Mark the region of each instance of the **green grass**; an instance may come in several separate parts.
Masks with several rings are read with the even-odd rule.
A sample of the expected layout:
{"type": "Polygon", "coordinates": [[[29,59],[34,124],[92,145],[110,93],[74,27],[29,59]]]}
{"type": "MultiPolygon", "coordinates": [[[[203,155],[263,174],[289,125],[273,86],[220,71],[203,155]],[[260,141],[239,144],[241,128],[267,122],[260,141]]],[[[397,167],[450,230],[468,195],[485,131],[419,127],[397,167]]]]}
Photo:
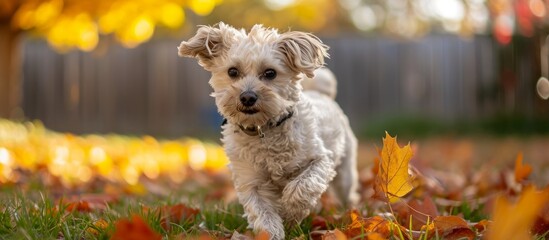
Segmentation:
{"type": "Polygon", "coordinates": [[[197,235],[201,232],[199,226],[203,221],[207,229],[224,232],[229,231],[235,231],[243,232],[247,226],[246,220],[242,218],[243,209],[239,204],[235,203],[224,204],[220,202],[215,204],[211,203],[193,219],[181,219],[180,221],[170,222],[167,229],[162,228],[162,217],[159,211],[153,210],[165,206],[166,202],[161,199],[149,199],[134,197],[123,198],[119,201],[108,205],[106,209],[94,209],[90,212],[66,211],[66,205],[57,203],[48,196],[28,196],[22,193],[13,193],[9,194],[3,193],[1,202],[0,221],[0,239],[109,239],[117,220],[124,218],[129,218],[134,215],[140,216],[155,231],[161,234],[167,239],[171,238],[180,234],[191,235],[197,235]],[[94,223],[100,219],[104,220],[109,224],[104,228],[95,226],[94,223]],[[152,210],[144,212],[144,206],[152,210]]]}
{"type": "MultiPolygon", "coordinates": [[[[182,236],[199,236],[205,233],[215,239],[230,236],[235,232],[251,235],[247,222],[243,215],[244,211],[241,205],[236,202],[224,203],[220,201],[208,202],[203,199],[185,200],[189,206],[199,208],[201,212],[193,218],[170,222],[168,228],[162,226],[163,218],[159,211],[153,210],[164,206],[177,204],[177,199],[185,199],[187,195],[183,193],[177,193],[167,198],[159,196],[128,196],[110,204],[104,209],[93,209],[89,212],[66,211],[66,205],[61,204],[46,194],[27,194],[20,192],[4,193],[0,194],[0,239],[109,239],[115,229],[115,225],[118,220],[136,215],[140,216],[153,230],[162,235],[163,239],[178,239],[182,236]],[[100,227],[93,224],[102,218],[108,226],[100,227]]],[[[463,204],[448,211],[449,215],[461,215],[470,222],[475,222],[489,218],[483,214],[483,206],[473,206],[464,202],[463,204]]],[[[313,230],[313,215],[309,215],[301,224],[295,226],[287,225],[285,230],[287,239],[309,239],[310,234],[313,230]]],[[[407,226],[407,231],[401,230],[395,220],[389,220],[393,235],[392,239],[406,239],[410,237],[412,226],[407,226]]],[[[345,229],[345,219],[334,222],[327,221],[328,229],[345,229]]],[[[343,216],[346,210],[340,209],[335,212],[321,212],[319,216],[343,216]]],[[[423,231],[414,231],[416,239],[427,239],[427,233],[423,231]]],[[[442,239],[442,237],[435,234],[431,239],[442,239]]],[[[532,238],[534,239],[544,239],[545,235],[532,238]]],[[[368,234],[365,230],[363,237],[368,234]]]]}
{"type": "MultiPolygon", "coordinates": [[[[235,202],[225,204],[221,202],[203,202],[202,206],[193,206],[200,208],[200,212],[195,218],[169,222],[169,227],[166,229],[162,227],[162,217],[158,211],[144,211],[144,206],[151,210],[174,202],[157,199],[134,197],[124,198],[117,202],[109,204],[105,210],[94,209],[90,212],[66,211],[66,205],[59,204],[46,195],[28,196],[22,193],[6,193],[2,194],[0,217],[0,239],[109,239],[114,230],[114,226],[117,220],[135,215],[142,217],[151,229],[161,234],[164,239],[171,239],[182,234],[186,236],[197,236],[206,230],[213,237],[229,236],[234,232],[244,233],[249,231],[247,222],[243,215],[243,209],[241,205],[235,202]],[[108,223],[108,227],[98,227],[93,224],[100,219],[104,219],[108,223]]],[[[308,236],[311,229],[312,218],[308,217],[298,226],[288,226],[286,230],[289,238],[308,236]]]]}

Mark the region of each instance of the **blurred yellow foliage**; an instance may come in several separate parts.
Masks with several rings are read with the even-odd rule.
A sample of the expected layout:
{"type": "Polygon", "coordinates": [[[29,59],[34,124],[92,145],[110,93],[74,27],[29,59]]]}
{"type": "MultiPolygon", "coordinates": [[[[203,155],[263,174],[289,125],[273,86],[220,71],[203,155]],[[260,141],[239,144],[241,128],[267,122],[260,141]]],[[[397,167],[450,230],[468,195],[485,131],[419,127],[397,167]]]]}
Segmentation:
{"type": "Polygon", "coordinates": [[[222,0],[192,0],[188,1],[174,0],[159,0],[155,1],[149,0],[0,0],[0,13],[7,14],[11,9],[13,13],[11,24],[13,28],[25,30],[33,30],[45,36],[49,43],[57,49],[63,51],[75,48],[85,51],[91,51],[98,45],[100,34],[113,34],[125,47],[135,47],[151,38],[157,25],[173,29],[181,27],[185,21],[185,13],[183,8],[187,7],[199,15],[208,15],[222,0]]]}
{"type": "Polygon", "coordinates": [[[50,174],[60,179],[63,184],[70,186],[91,181],[97,176],[115,182],[125,182],[132,185],[138,184],[140,176],[155,179],[161,176],[165,176],[176,182],[184,181],[188,167],[196,170],[219,171],[225,171],[228,160],[221,147],[215,144],[201,142],[195,139],[189,139],[161,141],[149,136],[139,138],[116,135],[98,135],[80,136],[58,133],[47,130],[39,122],[33,123],[17,123],[0,119],[0,183],[19,181],[19,171],[26,171],[35,172],[43,168],[50,174]]]}
{"type": "Polygon", "coordinates": [[[230,0],[216,7],[216,11],[212,14],[214,17],[237,27],[249,28],[256,24],[262,24],[269,27],[277,28],[283,32],[290,30],[312,31],[314,32],[321,31],[328,32],[338,27],[339,22],[337,19],[339,13],[338,10],[339,6],[338,1],[330,0],[260,0],[256,1],[238,0],[230,0]]]}

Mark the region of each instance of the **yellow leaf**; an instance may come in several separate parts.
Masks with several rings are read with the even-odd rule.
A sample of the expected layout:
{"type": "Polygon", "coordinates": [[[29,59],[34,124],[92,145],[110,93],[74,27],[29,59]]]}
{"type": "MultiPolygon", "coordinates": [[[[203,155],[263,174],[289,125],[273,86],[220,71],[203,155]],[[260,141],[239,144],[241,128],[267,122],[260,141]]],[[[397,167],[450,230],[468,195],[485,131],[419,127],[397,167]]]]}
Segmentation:
{"type": "Polygon", "coordinates": [[[540,192],[535,189],[535,187],[528,187],[521,195],[517,202],[513,203],[506,198],[501,196],[496,199],[492,215],[493,217],[493,224],[491,224],[487,233],[487,240],[512,239],[532,239],[530,232],[537,215],[545,205],[549,198],[549,190],[545,189],[544,191],[540,192]]]}
{"type": "Polygon", "coordinates": [[[523,154],[521,153],[520,152],[517,156],[515,163],[515,167],[514,171],[515,181],[520,183],[528,177],[532,171],[532,166],[528,164],[524,164],[523,166],[523,154]]]}
{"type": "Polygon", "coordinates": [[[95,236],[99,235],[99,231],[97,230],[102,230],[106,229],[109,225],[109,223],[105,220],[101,218],[95,221],[94,220],[93,226],[88,227],[86,230],[89,233],[95,236]]]}
{"type": "Polygon", "coordinates": [[[413,189],[412,180],[408,172],[408,164],[413,154],[409,144],[402,148],[399,147],[396,141],[396,137],[392,138],[386,131],[386,136],[383,140],[383,147],[381,153],[381,159],[379,166],[378,174],[376,176],[376,186],[383,191],[390,202],[395,202],[408,193],[413,189]]]}

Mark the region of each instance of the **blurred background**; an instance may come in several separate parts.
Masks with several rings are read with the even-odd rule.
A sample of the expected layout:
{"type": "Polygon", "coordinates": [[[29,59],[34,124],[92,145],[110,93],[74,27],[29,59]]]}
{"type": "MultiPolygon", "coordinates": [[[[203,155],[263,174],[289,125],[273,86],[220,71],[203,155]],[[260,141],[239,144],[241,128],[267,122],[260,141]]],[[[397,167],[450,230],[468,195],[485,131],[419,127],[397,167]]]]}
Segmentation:
{"type": "Polygon", "coordinates": [[[78,133],[102,133],[143,134],[170,138],[188,135],[217,139],[221,120],[216,111],[207,81],[210,75],[200,68],[195,60],[178,58],[176,48],[180,42],[192,36],[198,25],[211,25],[220,21],[247,29],[258,23],[284,30],[312,31],[331,47],[327,66],[334,71],[339,80],[338,102],[349,116],[353,127],[361,138],[381,137],[386,129],[398,134],[423,136],[435,133],[540,134],[549,132],[549,102],[542,99],[536,90],[537,81],[548,74],[546,45],[549,0],[256,0],[252,1],[234,0],[0,0],[0,117],[13,119],[40,120],[50,129],[78,133]]]}
{"type": "MultiPolygon", "coordinates": [[[[358,165],[361,195],[365,205],[361,213],[386,209],[374,201],[375,165],[385,132],[398,138],[400,147],[409,142],[413,153],[411,161],[416,189],[409,203],[424,209],[451,209],[449,215],[480,216],[476,211],[490,205],[500,191],[516,196],[531,183],[542,187],[549,183],[549,0],[0,0],[0,238],[49,238],[41,232],[57,231],[50,238],[88,239],[82,235],[103,227],[97,224],[104,218],[110,221],[136,211],[153,217],[174,231],[174,238],[186,238],[180,232],[186,229],[151,211],[155,205],[178,203],[174,220],[197,210],[178,204],[196,201],[204,218],[190,228],[191,232],[219,228],[231,235],[238,224],[243,232],[247,223],[226,225],[216,223],[238,217],[231,208],[213,208],[215,201],[235,202],[237,198],[227,166],[229,162],[219,140],[222,120],[217,112],[208,82],[210,75],[193,59],[177,57],[177,45],[194,35],[199,25],[213,25],[221,21],[239,28],[249,29],[256,24],[277,28],[282,32],[293,30],[312,32],[330,46],[327,65],[339,79],[337,101],[346,113],[359,140],[358,165]],[[79,202],[71,207],[90,214],[67,218],[62,204],[66,200],[79,202]],[[48,196],[58,203],[43,209],[39,203],[25,206],[26,200],[43,199],[48,196]],[[53,221],[43,214],[51,212],[56,216],[53,221]],[[97,213],[101,209],[115,217],[97,213]]],[[[325,207],[333,206],[333,201],[322,201],[325,207]]],[[[326,226],[339,226],[323,220],[326,226]]],[[[548,223],[546,218],[535,223],[548,223]]]]}
{"type": "Polygon", "coordinates": [[[182,0],[0,0],[0,182],[26,182],[36,171],[45,169],[56,178],[41,177],[39,182],[86,183],[99,179],[136,185],[144,175],[149,180],[167,174],[173,182],[184,181],[188,170],[223,170],[228,162],[219,144],[221,118],[217,112],[208,82],[209,74],[192,59],[178,57],[176,47],[195,33],[198,25],[212,25],[221,21],[247,30],[256,23],[282,30],[297,30],[315,33],[331,48],[327,65],[339,79],[337,100],[349,117],[352,126],[360,141],[359,166],[362,170],[371,165],[385,131],[405,141],[411,140],[415,155],[412,165],[457,170],[464,177],[480,164],[508,166],[521,151],[526,161],[536,164],[534,175],[543,182],[549,182],[549,76],[549,12],[549,0],[182,0]]]}

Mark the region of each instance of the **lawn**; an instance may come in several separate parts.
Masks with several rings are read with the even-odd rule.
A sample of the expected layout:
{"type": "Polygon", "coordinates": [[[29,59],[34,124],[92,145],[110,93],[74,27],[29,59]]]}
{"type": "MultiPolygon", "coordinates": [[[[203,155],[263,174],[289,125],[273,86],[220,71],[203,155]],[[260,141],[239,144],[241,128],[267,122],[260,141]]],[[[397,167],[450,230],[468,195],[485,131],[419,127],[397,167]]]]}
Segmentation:
{"type": "MultiPolygon", "coordinates": [[[[0,124],[0,239],[184,239],[267,239],[266,233],[253,233],[242,216],[243,210],[237,201],[226,165],[228,161],[219,145],[194,139],[159,140],[149,136],[90,135],[80,136],[49,131],[38,123],[18,123],[2,120],[0,124]]],[[[355,209],[342,209],[328,192],[321,199],[322,205],[298,226],[285,226],[288,239],[502,239],[544,239],[549,229],[549,192],[546,187],[549,180],[549,140],[542,137],[501,138],[481,137],[431,137],[415,141],[402,136],[406,141],[391,146],[384,141],[393,137],[381,135],[378,141],[372,140],[360,143],[359,164],[362,202],[355,209]],[[409,151],[414,155],[408,159],[386,157],[383,152],[409,151]],[[400,163],[409,161],[409,167],[391,169],[392,164],[400,163]],[[393,176],[402,176],[401,182],[394,182],[393,177],[383,179],[381,172],[393,176]],[[406,183],[410,185],[410,192],[399,192],[406,183]]]]}

